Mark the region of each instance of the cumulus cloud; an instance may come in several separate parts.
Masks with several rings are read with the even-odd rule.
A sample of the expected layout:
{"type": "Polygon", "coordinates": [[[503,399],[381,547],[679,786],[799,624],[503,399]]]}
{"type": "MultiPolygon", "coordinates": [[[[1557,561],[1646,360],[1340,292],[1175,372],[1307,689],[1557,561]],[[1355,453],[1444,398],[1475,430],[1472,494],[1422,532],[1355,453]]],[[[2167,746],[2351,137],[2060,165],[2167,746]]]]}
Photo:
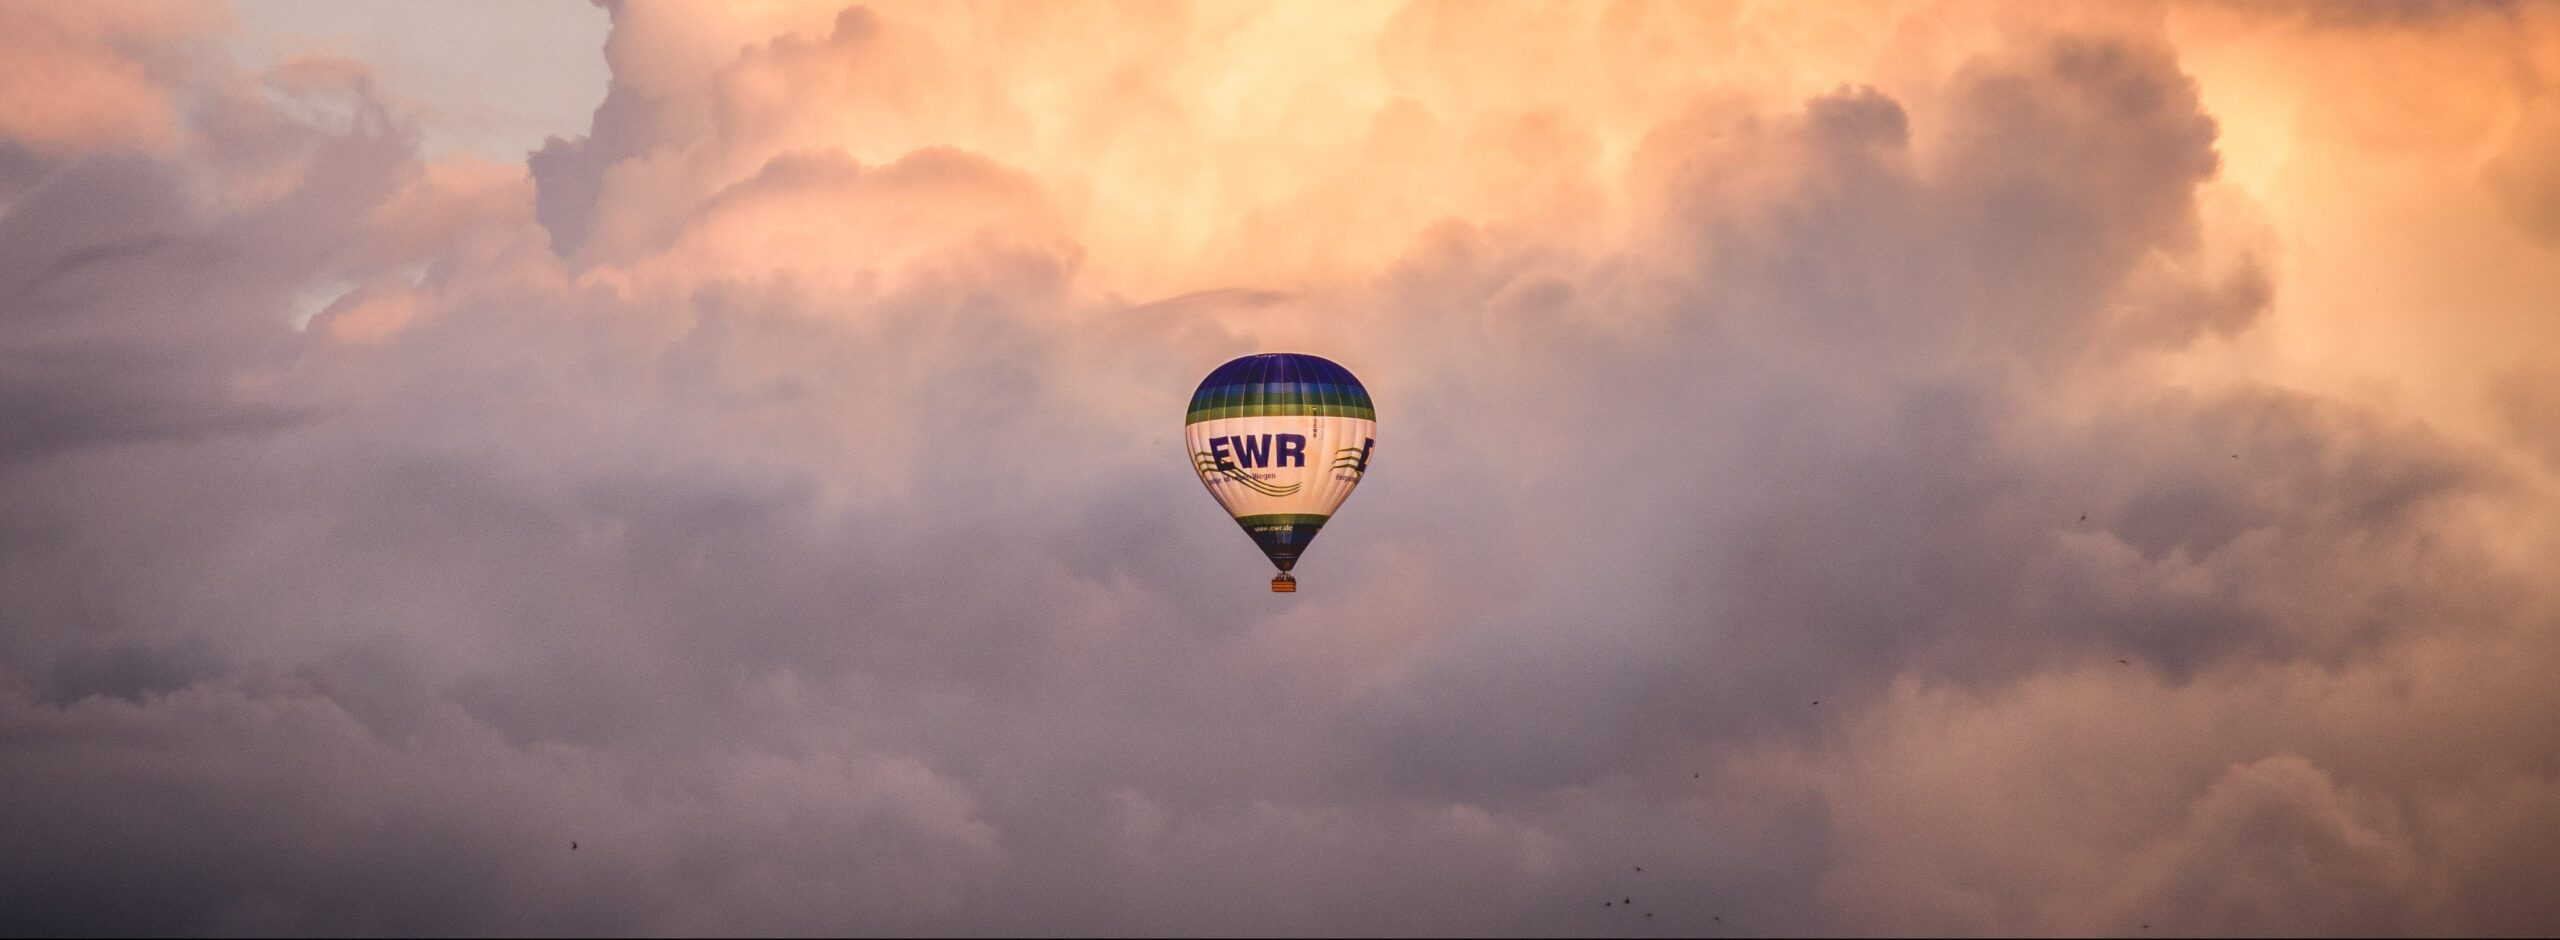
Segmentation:
{"type": "MultiPolygon", "coordinates": [[[[2059,25],[1957,4],[1868,18],[1831,9],[1414,6],[1357,15],[1293,10],[614,5],[603,103],[520,165],[420,156],[418,122],[353,59],[232,67],[216,20],[26,9],[51,54],[101,73],[80,111],[0,110],[0,773],[9,780],[0,899],[27,931],[1494,932],[1824,932],[2547,932],[2560,762],[2549,684],[2560,466],[2533,412],[2555,386],[2526,358],[2452,382],[2426,355],[2367,348],[2351,361],[2421,390],[2392,395],[2330,355],[2363,321],[2473,349],[2422,309],[2338,315],[2342,270],[2410,270],[2441,248],[2265,181],[2270,166],[2459,197],[2465,233],[2516,264],[2550,250],[2532,221],[2538,98],[2501,84],[2517,122],[2427,123],[2407,157],[2390,111],[2273,113],[2290,77],[2233,70],[2230,49],[2395,48],[2424,63],[2485,12],[2424,10],[2346,21],[2217,7],[2079,11],[2059,25]],[[1361,373],[1382,405],[1378,467],[1281,599],[1177,458],[1179,404],[1216,362],[1265,348],[1320,352],[1361,373]],[[2258,146],[2279,119],[2301,129],[2290,166],[2258,146]]],[[[2498,262],[2483,273],[2535,297],[2536,274],[2498,262]]],[[[2536,68],[2541,33],[2518,28],[2503,49],[2536,68]]]]}

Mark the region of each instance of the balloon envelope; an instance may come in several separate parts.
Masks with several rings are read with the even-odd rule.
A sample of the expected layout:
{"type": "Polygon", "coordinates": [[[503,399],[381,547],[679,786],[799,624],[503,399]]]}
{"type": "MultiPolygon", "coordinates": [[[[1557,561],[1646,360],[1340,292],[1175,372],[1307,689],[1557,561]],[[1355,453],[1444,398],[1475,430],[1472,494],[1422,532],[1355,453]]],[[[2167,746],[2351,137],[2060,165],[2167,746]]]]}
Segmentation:
{"type": "Polygon", "coordinates": [[[1283,573],[1274,583],[1275,592],[1295,589],[1288,572],[1365,474],[1374,444],[1375,411],[1367,391],[1348,370],[1320,356],[1274,352],[1237,358],[1212,371],[1196,389],[1187,414],[1185,435],[1193,467],[1209,491],[1283,573]]]}

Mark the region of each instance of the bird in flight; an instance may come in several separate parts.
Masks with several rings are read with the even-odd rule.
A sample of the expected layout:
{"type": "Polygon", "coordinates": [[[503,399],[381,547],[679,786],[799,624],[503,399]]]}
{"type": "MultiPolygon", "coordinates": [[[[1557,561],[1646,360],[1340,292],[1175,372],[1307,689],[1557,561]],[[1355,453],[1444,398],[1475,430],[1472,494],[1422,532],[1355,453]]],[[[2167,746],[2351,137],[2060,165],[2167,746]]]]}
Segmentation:
{"type": "Polygon", "coordinates": [[[578,843],[574,840],[572,843],[572,850],[574,851],[578,849],[578,843]]]}

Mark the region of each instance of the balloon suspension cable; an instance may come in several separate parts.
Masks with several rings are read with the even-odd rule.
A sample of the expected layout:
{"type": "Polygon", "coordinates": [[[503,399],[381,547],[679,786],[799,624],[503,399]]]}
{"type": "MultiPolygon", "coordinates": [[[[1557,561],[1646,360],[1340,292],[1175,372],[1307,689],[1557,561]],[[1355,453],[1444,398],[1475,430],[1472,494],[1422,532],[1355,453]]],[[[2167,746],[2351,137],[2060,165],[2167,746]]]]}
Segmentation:
{"type": "Polygon", "coordinates": [[[1293,576],[1287,572],[1281,572],[1271,581],[1271,590],[1276,593],[1293,593],[1296,589],[1296,582],[1293,576]]]}

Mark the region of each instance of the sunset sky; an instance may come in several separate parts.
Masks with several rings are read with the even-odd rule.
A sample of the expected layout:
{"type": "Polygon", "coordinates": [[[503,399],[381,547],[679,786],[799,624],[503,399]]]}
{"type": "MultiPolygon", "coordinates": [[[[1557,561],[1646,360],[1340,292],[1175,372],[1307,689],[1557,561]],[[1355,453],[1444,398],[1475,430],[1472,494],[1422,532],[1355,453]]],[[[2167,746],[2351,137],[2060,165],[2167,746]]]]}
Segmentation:
{"type": "Polygon", "coordinates": [[[2560,931],[2560,7],[2560,3],[1077,3],[23,2],[0,7],[0,932],[159,934],[2543,934],[2560,931]],[[1377,456],[1280,596],[1263,557],[1202,489],[1181,440],[1192,387],[1229,358],[1275,350],[1323,355],[1357,373],[1377,402],[1377,456]]]}

